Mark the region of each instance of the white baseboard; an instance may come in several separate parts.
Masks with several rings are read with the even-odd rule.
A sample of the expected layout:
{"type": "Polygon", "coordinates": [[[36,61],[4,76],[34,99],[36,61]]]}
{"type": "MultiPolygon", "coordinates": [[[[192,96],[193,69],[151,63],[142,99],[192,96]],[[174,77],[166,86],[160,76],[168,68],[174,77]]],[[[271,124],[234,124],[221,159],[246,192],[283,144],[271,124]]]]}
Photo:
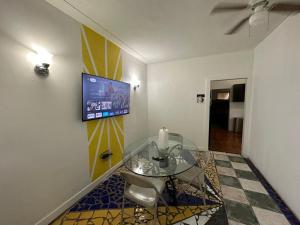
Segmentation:
{"type": "Polygon", "coordinates": [[[43,218],[34,224],[37,225],[47,225],[49,224],[63,213],[69,208],[82,198],[84,196],[94,189],[96,187],[103,181],[109,177],[117,168],[123,164],[124,160],[122,160],[103,174],[103,175],[99,177],[95,180],[86,186],[81,190],[70,198],[55,209],[43,218]]]}
{"type": "Polygon", "coordinates": [[[101,176],[86,186],[81,190],[66,201],[43,218],[34,224],[37,225],[47,225],[49,224],[58,217],[83,197],[91,191],[107,178],[130,157],[135,154],[142,149],[145,145],[145,143],[141,143],[141,145],[137,147],[136,147],[135,151],[133,151],[126,155],[123,160],[118,163],[107,171],[101,176]]]}

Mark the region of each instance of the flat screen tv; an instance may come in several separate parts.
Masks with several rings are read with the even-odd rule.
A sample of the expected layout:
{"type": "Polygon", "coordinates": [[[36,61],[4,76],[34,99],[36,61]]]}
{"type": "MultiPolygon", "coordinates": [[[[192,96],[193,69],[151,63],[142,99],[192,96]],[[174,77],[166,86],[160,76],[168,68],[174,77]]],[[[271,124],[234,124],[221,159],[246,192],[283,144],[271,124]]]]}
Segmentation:
{"type": "Polygon", "coordinates": [[[86,121],[105,118],[122,115],[129,114],[130,100],[130,84],[123,82],[109,79],[93,75],[82,73],[82,120],[86,121]]]}

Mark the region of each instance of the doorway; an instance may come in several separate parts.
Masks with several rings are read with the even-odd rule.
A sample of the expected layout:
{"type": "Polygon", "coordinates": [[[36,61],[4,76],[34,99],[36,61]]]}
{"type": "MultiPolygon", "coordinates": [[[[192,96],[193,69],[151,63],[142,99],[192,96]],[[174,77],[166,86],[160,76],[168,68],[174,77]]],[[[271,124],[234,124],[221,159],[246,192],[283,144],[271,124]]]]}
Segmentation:
{"type": "Polygon", "coordinates": [[[209,126],[209,150],[237,154],[241,154],[242,146],[242,138],[244,115],[244,108],[246,81],[246,79],[230,79],[226,80],[214,80],[210,82],[210,103],[209,126]]]}

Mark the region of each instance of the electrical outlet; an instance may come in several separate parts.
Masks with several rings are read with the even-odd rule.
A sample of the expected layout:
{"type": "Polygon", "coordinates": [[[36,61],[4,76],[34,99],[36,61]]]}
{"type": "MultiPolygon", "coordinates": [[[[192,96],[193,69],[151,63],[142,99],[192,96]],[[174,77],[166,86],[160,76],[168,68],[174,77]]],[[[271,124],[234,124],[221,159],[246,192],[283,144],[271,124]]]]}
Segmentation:
{"type": "Polygon", "coordinates": [[[107,159],[107,158],[112,156],[114,154],[110,151],[112,150],[106,150],[108,151],[104,151],[104,152],[100,154],[100,157],[102,160],[107,159]]]}

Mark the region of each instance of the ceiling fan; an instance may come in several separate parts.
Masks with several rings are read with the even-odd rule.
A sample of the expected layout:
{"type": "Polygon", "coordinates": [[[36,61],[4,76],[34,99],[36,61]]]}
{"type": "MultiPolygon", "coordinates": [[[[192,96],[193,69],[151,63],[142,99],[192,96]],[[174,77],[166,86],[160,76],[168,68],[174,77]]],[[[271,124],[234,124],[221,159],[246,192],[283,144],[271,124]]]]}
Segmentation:
{"type": "Polygon", "coordinates": [[[235,34],[237,32],[245,25],[248,23],[251,26],[255,26],[262,23],[267,20],[268,20],[269,12],[285,13],[289,13],[293,12],[300,13],[300,4],[299,0],[298,3],[290,1],[284,1],[276,2],[271,4],[269,0],[250,0],[248,4],[246,3],[221,3],[216,6],[211,12],[211,14],[221,13],[226,12],[231,12],[247,10],[248,12],[246,15],[225,33],[227,35],[235,34]]]}

